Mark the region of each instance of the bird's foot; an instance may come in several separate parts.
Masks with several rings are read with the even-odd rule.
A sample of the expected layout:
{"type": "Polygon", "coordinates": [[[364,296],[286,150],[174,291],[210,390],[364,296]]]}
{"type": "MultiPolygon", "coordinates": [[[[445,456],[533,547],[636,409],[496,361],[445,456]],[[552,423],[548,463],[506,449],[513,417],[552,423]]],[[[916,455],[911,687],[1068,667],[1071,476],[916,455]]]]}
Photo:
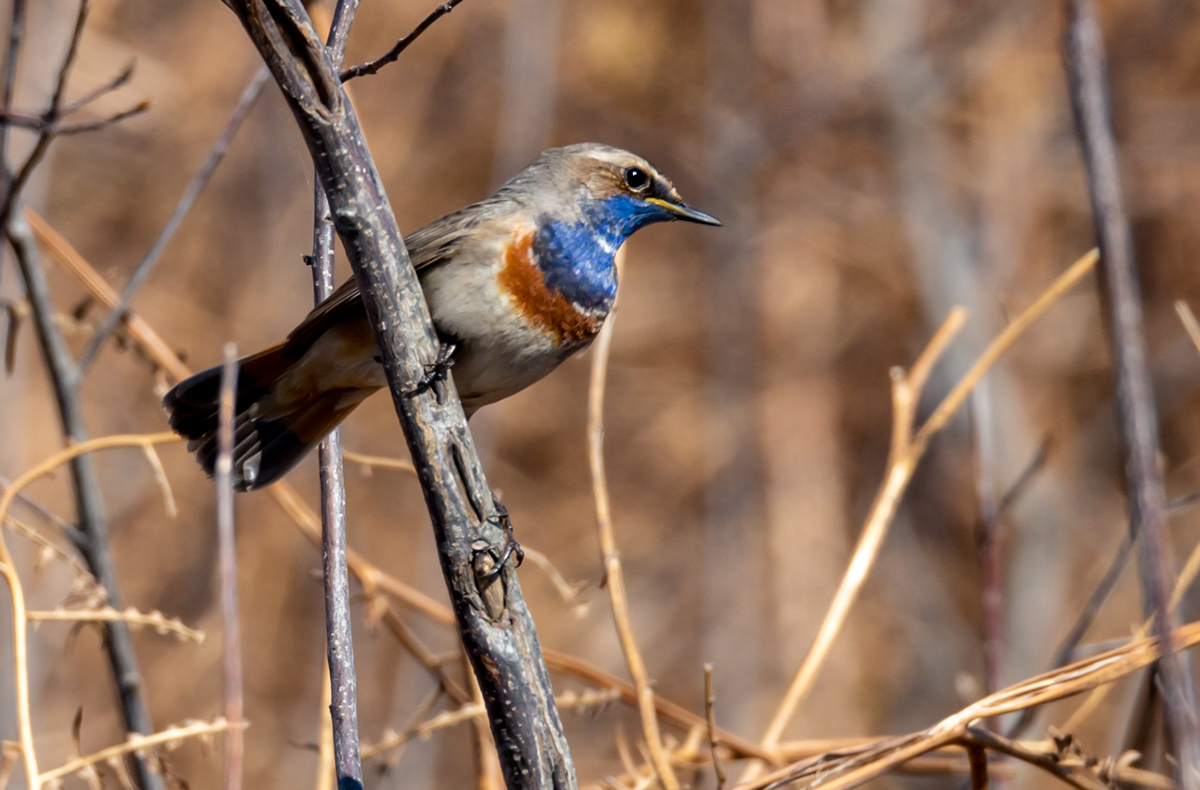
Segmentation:
{"type": "Polygon", "coordinates": [[[499,560],[496,565],[484,574],[484,580],[489,581],[499,576],[509,559],[515,556],[515,567],[520,567],[523,562],[525,554],[519,543],[515,538],[513,525],[507,509],[493,494],[493,504],[497,514],[489,521],[493,521],[504,531],[505,541],[499,560]]]}
{"type": "Polygon", "coordinates": [[[432,364],[424,365],[425,374],[415,388],[406,393],[410,397],[418,396],[444,380],[448,372],[454,365],[453,355],[457,349],[457,343],[444,341],[439,344],[437,356],[432,364]]]}

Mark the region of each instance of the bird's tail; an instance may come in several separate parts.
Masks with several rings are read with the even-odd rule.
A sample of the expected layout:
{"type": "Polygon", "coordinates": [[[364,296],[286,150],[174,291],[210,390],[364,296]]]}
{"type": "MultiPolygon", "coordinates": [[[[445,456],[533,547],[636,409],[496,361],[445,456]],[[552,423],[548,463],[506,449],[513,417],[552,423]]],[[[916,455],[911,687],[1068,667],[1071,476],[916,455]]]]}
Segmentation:
{"type": "MultiPolygon", "coordinates": [[[[236,490],[246,491],[264,487],[276,481],[293,468],[324,436],[341,422],[371,392],[360,390],[331,390],[310,398],[285,399],[278,396],[281,383],[296,359],[285,352],[286,344],[280,344],[240,360],[235,405],[233,479],[236,490]]],[[[188,446],[209,476],[213,475],[218,452],[217,437],[221,367],[217,366],[201,372],[176,385],[163,399],[171,428],[188,440],[188,446]]]]}

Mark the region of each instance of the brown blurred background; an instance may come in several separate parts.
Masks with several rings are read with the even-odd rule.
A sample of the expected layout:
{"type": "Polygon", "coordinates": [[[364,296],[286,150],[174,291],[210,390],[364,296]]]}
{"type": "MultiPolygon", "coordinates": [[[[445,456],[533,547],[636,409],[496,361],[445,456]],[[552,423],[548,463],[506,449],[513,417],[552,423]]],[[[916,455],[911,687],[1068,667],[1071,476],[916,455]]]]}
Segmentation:
{"type": "MultiPolygon", "coordinates": [[[[931,382],[926,411],[1001,326],[1094,242],[1059,50],[1063,21],[1056,3],[918,0],[466,0],[390,67],[353,85],[355,102],[402,228],[408,231],[485,195],[548,145],[590,140],[630,148],[659,165],[691,203],[726,220],[724,229],[655,226],[630,241],[611,362],[606,439],[608,470],[636,630],[660,694],[702,712],[703,662],[714,662],[718,723],[756,740],[816,632],[885,467],[890,427],[889,367],[910,364],[953,304],[971,309],[969,325],[931,382]]],[[[1059,302],[1006,357],[924,461],[862,598],[788,736],[883,735],[923,727],[985,693],[977,538],[980,471],[1002,493],[1049,439],[1048,462],[1001,524],[1005,615],[1001,685],[1041,672],[1118,546],[1126,520],[1109,364],[1093,280],[1059,302]]],[[[152,112],[100,133],[59,140],[40,172],[29,201],[119,289],[162,226],[260,62],[233,15],[215,0],[96,0],[71,92],[82,94],[137,58],[133,84],[96,107],[97,117],[149,96],[152,112]]],[[[1172,0],[1102,1],[1127,196],[1136,232],[1170,496],[1200,489],[1200,360],[1170,308],[1176,298],[1200,304],[1200,224],[1200,11],[1172,0]]],[[[310,308],[311,164],[293,119],[271,84],[133,307],[197,368],[215,364],[227,339],[247,352],[279,340],[310,308]]],[[[531,562],[520,573],[543,643],[626,675],[601,577],[585,449],[587,357],[472,420],[491,483],[502,491],[523,543],[548,555],[591,605],[580,618],[531,562]]],[[[213,487],[179,445],[161,451],[181,512],[172,520],[136,449],[98,455],[125,601],[176,616],[210,634],[199,648],[145,631],[135,634],[156,725],[219,715],[222,704],[213,487]]],[[[314,778],[324,643],[320,558],[266,493],[238,497],[239,559],[247,693],[248,787],[306,787],[314,778]]],[[[85,752],[121,737],[98,633],[44,623],[34,634],[35,726],[46,766],[66,758],[72,713],[83,705],[85,752]]],[[[411,476],[347,465],[349,544],[438,600],[446,599],[420,492],[411,476]]],[[[14,372],[0,382],[0,471],[11,478],[62,444],[33,331],[20,335],[14,372]]],[[[356,620],[361,739],[404,727],[435,683],[388,633],[371,629],[356,620]]],[[[137,353],[110,342],[84,388],[91,434],[165,430],[153,368],[137,353]]],[[[472,733],[462,726],[410,744],[388,770],[367,764],[367,788],[460,787],[474,781],[472,733]]],[[[33,2],[16,106],[40,107],[74,19],[72,0],[33,2]]],[[[587,716],[563,713],[582,784],[619,772],[614,728],[639,736],[636,713],[617,705],[587,716]]],[[[431,10],[430,2],[364,0],[348,45],[348,64],[376,57],[431,10]]],[[[376,396],[344,424],[348,450],[405,456],[389,399],[376,396]]],[[[1126,682],[1080,735],[1090,752],[1119,752],[1138,683],[1126,682]]],[[[1127,636],[1142,614],[1135,569],[1131,567],[1087,640],[1127,636]]],[[[191,743],[170,756],[171,769],[197,790],[220,786],[219,753],[191,743]]],[[[52,609],[70,585],[55,565],[33,572],[34,550],[14,536],[35,607],[52,609]]],[[[47,259],[60,310],[70,312],[86,294],[47,259]]],[[[1200,539],[1195,512],[1171,519],[1177,558],[1200,539]]],[[[413,613],[408,621],[438,651],[454,651],[452,633],[413,613]]],[[[65,473],[31,490],[69,518],[65,473]]],[[[318,501],[314,458],[289,477],[314,507],[318,501]]],[[[18,272],[6,262],[0,286],[6,299],[21,298],[18,272]]],[[[880,780],[879,784],[959,787],[962,778],[880,780]]],[[[2,684],[4,737],[12,738],[11,687],[2,684]]],[[[1047,711],[1032,733],[1063,720],[1074,702],[1047,711]]],[[[1048,781],[1019,771],[1020,787],[1048,781]]]]}

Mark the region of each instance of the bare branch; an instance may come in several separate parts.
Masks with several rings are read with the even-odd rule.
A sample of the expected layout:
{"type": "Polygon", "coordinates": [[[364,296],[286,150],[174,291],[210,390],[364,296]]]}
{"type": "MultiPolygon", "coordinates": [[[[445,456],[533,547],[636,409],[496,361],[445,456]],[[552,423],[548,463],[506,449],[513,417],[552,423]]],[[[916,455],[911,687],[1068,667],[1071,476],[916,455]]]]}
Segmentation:
{"type": "Polygon", "coordinates": [[[80,358],[79,367],[81,377],[87,373],[104,343],[118,324],[125,316],[133,297],[150,273],[202,191],[223,159],[233,138],[260,94],[269,74],[264,66],[258,70],[243,91],[229,120],[198,171],[184,192],[164,227],[134,271],[116,303],[100,323],[80,358]]]}
{"type": "Polygon", "coordinates": [[[339,76],[341,82],[345,83],[357,77],[376,74],[382,68],[390,63],[395,62],[404,51],[431,26],[440,18],[450,13],[463,0],[449,0],[438,6],[431,12],[407,35],[402,38],[386,53],[378,59],[342,71],[339,76]]]}

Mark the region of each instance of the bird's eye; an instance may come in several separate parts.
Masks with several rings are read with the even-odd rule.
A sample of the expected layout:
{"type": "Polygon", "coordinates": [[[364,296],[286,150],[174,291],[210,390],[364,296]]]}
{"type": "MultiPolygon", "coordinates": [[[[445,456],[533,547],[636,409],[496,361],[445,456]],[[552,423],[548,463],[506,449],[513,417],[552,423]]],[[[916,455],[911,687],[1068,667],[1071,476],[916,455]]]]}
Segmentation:
{"type": "Polygon", "coordinates": [[[637,167],[631,167],[626,169],[624,175],[627,185],[634,190],[640,190],[646,187],[649,182],[649,177],[645,171],[637,167]]]}

